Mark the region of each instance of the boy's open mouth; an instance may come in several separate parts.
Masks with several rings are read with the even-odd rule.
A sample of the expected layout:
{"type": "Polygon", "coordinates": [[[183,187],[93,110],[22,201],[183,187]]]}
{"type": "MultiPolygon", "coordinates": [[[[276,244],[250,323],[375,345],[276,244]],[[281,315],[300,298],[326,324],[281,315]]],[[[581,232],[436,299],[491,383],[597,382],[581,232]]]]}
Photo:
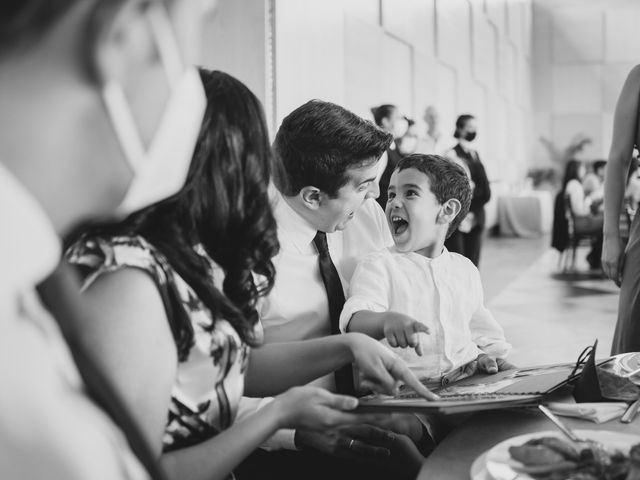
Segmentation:
{"type": "Polygon", "coordinates": [[[391,220],[393,233],[395,235],[399,235],[403,233],[407,230],[409,224],[406,220],[398,216],[393,215],[395,216],[391,216],[391,220]]]}

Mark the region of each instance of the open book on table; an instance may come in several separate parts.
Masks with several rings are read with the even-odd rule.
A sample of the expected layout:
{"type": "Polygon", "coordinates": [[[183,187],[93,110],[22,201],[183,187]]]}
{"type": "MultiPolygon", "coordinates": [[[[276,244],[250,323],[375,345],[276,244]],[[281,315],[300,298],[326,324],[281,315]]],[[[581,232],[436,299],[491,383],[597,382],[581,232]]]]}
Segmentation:
{"type": "Polygon", "coordinates": [[[397,396],[371,395],[359,399],[358,412],[403,412],[451,414],[494,409],[533,406],[541,403],[544,396],[569,383],[575,376],[575,363],[520,368],[499,372],[495,374],[477,374],[437,388],[429,388],[442,398],[438,401],[428,401],[417,396],[414,391],[408,388],[402,388],[397,396]]]}

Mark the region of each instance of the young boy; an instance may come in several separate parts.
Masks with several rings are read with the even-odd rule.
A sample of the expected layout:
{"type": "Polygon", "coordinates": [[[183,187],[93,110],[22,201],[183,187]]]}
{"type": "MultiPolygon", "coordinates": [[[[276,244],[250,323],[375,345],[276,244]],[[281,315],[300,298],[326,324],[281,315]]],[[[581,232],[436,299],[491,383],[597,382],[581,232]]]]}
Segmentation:
{"type": "Polygon", "coordinates": [[[415,154],[406,157],[399,162],[390,180],[386,216],[396,245],[366,256],[359,264],[350,283],[349,296],[341,315],[340,326],[343,332],[362,332],[382,341],[395,350],[419,377],[429,380],[453,379],[472,373],[477,368],[488,373],[494,373],[509,366],[504,360],[511,347],[505,339],[503,330],[484,305],[482,284],[478,270],[466,257],[446,251],[444,241],[457,227],[468,211],[471,200],[471,188],[468,177],[460,167],[440,156],[415,154]]]}

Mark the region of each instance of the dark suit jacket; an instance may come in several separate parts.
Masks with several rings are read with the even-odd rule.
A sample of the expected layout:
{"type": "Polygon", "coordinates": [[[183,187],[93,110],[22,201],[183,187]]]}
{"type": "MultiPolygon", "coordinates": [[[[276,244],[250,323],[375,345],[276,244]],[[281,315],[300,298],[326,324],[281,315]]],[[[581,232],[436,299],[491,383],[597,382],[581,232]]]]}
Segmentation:
{"type": "Polygon", "coordinates": [[[379,182],[380,194],[377,200],[383,209],[384,210],[386,208],[388,189],[390,178],[398,163],[403,158],[396,147],[395,149],[388,149],[387,152],[388,161],[385,170],[382,175],[379,182]]]}
{"type": "Polygon", "coordinates": [[[483,228],[485,224],[485,216],[484,205],[489,202],[491,195],[490,185],[483,165],[476,151],[472,150],[468,151],[464,150],[459,143],[453,149],[458,157],[464,161],[468,167],[475,186],[471,203],[470,210],[476,216],[477,227],[483,228]]]}

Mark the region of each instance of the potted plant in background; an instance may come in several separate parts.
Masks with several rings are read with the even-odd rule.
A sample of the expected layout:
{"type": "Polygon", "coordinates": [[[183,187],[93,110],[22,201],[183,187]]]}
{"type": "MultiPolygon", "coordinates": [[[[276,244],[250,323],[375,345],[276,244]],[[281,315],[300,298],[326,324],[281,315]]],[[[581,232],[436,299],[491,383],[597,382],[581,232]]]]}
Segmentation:
{"type": "Polygon", "coordinates": [[[557,146],[549,139],[545,137],[540,137],[540,141],[544,146],[549,154],[550,164],[530,168],[527,175],[531,182],[534,189],[541,190],[548,190],[554,192],[560,188],[566,164],[571,159],[579,155],[584,149],[588,145],[592,143],[592,139],[579,132],[572,139],[566,147],[562,148],[557,146]]]}

